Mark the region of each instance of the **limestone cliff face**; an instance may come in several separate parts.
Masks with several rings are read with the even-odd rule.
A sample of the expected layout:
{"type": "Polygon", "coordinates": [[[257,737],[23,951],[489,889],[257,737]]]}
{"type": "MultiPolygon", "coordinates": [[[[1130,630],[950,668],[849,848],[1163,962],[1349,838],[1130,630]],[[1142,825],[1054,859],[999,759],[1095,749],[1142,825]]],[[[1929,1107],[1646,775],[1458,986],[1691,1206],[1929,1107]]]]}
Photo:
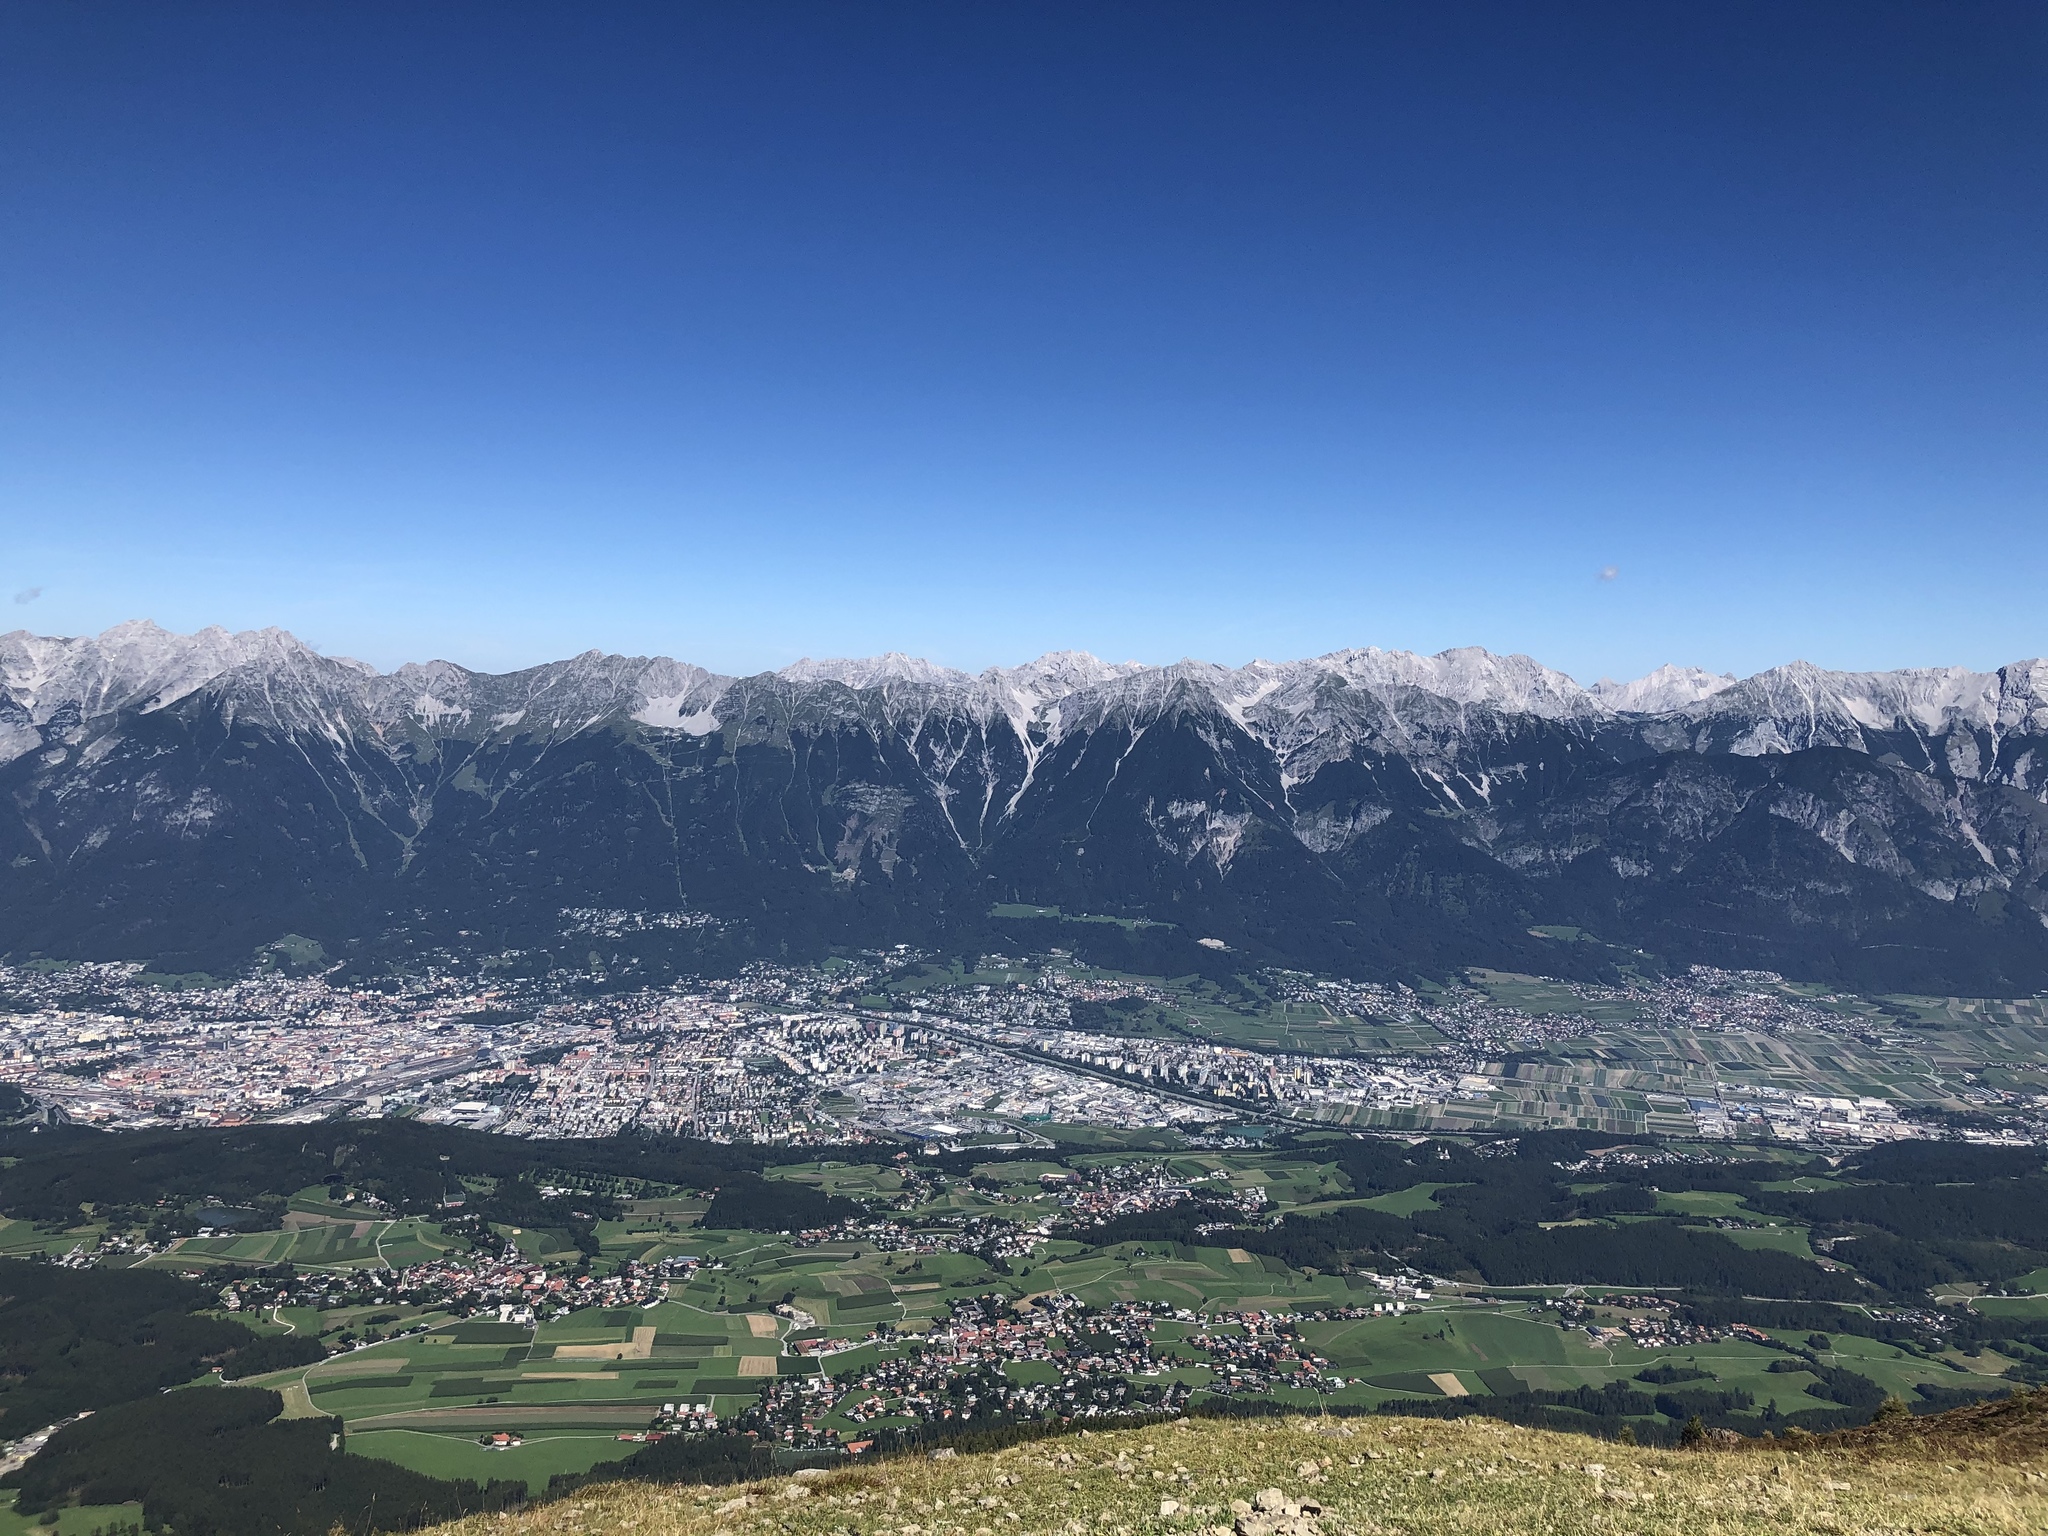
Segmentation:
{"type": "Polygon", "coordinates": [[[1588,962],[1529,930],[1571,924],[1624,951],[1763,966],[1874,987],[2007,991],[2048,985],[2048,664],[1844,675],[1797,664],[1737,682],[1678,670],[1591,690],[1524,657],[1348,651],[1300,662],[1146,668],[1069,653],[972,676],[902,657],[806,664],[735,679],[667,659],[586,655],[500,676],[437,662],[388,673],[317,653],[281,631],[181,636],[130,624],[93,639],[0,638],[0,949],[58,954],[241,953],[286,931],[359,936],[428,917],[505,942],[547,940],[567,906],[699,911],[748,927],[751,942],[941,942],[1001,903],[1033,903],[1168,923],[1257,957],[1363,971],[1503,962],[1540,970],[1588,962]]]}

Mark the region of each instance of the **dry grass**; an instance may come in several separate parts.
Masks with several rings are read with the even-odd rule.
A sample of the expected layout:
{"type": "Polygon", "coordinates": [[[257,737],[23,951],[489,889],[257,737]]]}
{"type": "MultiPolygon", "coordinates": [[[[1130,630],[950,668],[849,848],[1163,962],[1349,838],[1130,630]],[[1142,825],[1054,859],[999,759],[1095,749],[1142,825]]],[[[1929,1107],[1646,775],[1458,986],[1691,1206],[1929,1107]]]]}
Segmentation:
{"type": "Polygon", "coordinates": [[[1997,1459],[1946,1459],[1939,1437],[1907,1435],[1887,1444],[1817,1442],[1799,1451],[1671,1452],[1516,1428],[1485,1421],[1292,1420],[1242,1424],[1208,1421],[1057,1439],[981,1456],[898,1460],[821,1477],[711,1489],[614,1483],[514,1514],[479,1517],[442,1530],[447,1536],[888,1536],[1419,1536],[1521,1536],[1757,1536],[2048,1532],[2048,1459],[2037,1450],[1997,1459]],[[1298,1508],[1266,1514],[1246,1507],[1271,1487],[1298,1508]]]}
{"type": "Polygon", "coordinates": [[[2048,1456],[2048,1388],[1960,1408],[1925,1418],[1881,1418],[1867,1426],[1826,1437],[1816,1444],[1829,1451],[1900,1456],[1916,1455],[1950,1461],[2004,1460],[2041,1464],[2048,1456]]]}

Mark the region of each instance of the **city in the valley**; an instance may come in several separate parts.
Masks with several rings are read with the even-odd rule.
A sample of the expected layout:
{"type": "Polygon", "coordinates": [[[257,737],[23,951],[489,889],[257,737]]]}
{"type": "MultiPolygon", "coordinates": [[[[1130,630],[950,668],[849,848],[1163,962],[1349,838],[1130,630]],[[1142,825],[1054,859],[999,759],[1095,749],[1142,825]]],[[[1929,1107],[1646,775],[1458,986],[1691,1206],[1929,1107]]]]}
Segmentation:
{"type": "Polygon", "coordinates": [[[1851,997],[1788,984],[1770,973],[1709,970],[1609,987],[1482,972],[1423,990],[1265,970],[1228,993],[1199,978],[1171,980],[1104,973],[1065,955],[981,955],[946,966],[904,948],[811,967],[752,965],[731,979],[650,987],[596,983],[583,971],[515,977],[509,965],[431,965],[366,986],[283,968],[224,984],[166,985],[135,964],[0,965],[0,1077],[60,1118],[117,1129],[404,1116],[528,1137],[591,1137],[633,1132],[774,1143],[1045,1144],[1046,1125],[1152,1128],[1201,1141],[1247,1124],[1486,1134],[1557,1127],[1707,1139],[1851,1144],[1934,1134],[2023,1141],[2048,1131],[2048,1005],[1851,997]]]}

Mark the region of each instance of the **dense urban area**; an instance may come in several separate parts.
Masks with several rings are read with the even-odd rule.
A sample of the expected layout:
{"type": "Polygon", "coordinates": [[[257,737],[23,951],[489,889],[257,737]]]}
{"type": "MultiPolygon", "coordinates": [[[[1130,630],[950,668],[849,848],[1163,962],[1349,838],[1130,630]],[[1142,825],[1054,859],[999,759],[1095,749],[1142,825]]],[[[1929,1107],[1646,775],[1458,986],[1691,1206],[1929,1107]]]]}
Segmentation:
{"type": "MultiPolygon", "coordinates": [[[[626,1130],[793,1144],[889,1139],[942,1142],[1032,1141],[1048,1123],[1169,1130],[1198,1141],[1252,1122],[1486,1133],[1562,1124],[1632,1133],[1801,1142],[1865,1142],[1932,1134],[2035,1138],[2048,1129],[2048,1007],[2023,1001],[1982,1020],[1917,1017],[1909,1007],[1791,987],[1769,973],[1710,971],[1604,987],[1490,974],[1424,990],[1265,971],[1230,992],[1195,977],[1177,981],[1102,973],[1065,956],[982,955],[946,966],[901,949],[818,967],[751,966],[734,979],[652,988],[599,986],[583,971],[522,978],[454,963],[362,984],[283,964],[241,981],[155,977],[127,964],[0,966],[0,1074],[50,1114],[107,1127],[222,1125],[402,1115],[531,1137],[604,1136],[626,1130]]],[[[578,933],[667,920],[665,914],[565,913],[578,933]]]]}

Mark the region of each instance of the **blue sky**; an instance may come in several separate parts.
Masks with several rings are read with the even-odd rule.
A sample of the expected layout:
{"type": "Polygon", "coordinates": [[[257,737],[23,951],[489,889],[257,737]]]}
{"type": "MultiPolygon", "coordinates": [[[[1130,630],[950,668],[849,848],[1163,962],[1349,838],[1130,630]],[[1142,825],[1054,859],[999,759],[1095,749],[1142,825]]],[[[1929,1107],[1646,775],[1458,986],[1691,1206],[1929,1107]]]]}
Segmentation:
{"type": "Polygon", "coordinates": [[[970,668],[1070,646],[1150,661],[1298,656],[1349,645],[1525,651],[1590,681],[1674,660],[1745,672],[1799,656],[1834,666],[1987,665],[2048,651],[2047,10],[2036,4],[777,4],[15,4],[0,9],[0,626],[70,634],[145,615],[172,627],[284,625],[332,652],[508,668],[589,648],[674,654],[730,671],[897,648],[970,668]]]}

